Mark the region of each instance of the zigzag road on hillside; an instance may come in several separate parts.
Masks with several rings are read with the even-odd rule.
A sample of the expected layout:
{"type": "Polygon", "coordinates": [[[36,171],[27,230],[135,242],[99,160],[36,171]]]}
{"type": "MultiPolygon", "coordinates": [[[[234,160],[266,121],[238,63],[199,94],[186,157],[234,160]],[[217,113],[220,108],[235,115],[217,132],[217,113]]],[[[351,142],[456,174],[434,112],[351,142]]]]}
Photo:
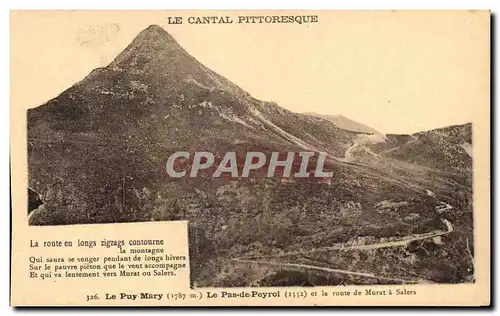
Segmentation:
{"type": "Polygon", "coordinates": [[[337,273],[357,276],[371,278],[388,281],[395,282],[393,281],[400,282],[406,284],[429,283],[424,280],[409,280],[398,278],[394,278],[382,276],[378,276],[370,273],[358,272],[339,269],[335,269],[318,266],[304,264],[294,263],[284,263],[253,260],[238,259],[234,261],[242,263],[267,265],[280,267],[293,268],[301,270],[305,269],[308,270],[315,270],[327,272],[332,273],[337,273]]]}
{"type": "Polygon", "coordinates": [[[445,219],[441,221],[446,225],[447,229],[446,231],[436,232],[432,232],[415,235],[406,239],[402,239],[397,241],[378,243],[366,245],[347,246],[335,245],[337,246],[324,247],[306,251],[297,251],[284,253],[280,254],[260,256],[247,256],[236,258],[230,260],[253,259],[276,258],[301,255],[314,253],[321,252],[337,250],[368,250],[384,248],[395,247],[407,246],[410,242],[446,235],[453,231],[453,227],[452,223],[445,219]]]}

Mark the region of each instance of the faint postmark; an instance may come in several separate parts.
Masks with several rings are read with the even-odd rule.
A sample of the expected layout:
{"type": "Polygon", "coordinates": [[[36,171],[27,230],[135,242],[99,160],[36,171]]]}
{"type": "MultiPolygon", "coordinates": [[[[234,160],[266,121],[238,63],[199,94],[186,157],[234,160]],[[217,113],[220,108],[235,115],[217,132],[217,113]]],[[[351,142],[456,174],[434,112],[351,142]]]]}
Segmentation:
{"type": "Polygon", "coordinates": [[[77,43],[83,47],[96,48],[101,46],[112,41],[120,32],[120,28],[118,24],[112,23],[104,23],[106,24],[87,25],[78,29],[76,32],[76,37],[77,43]]]}

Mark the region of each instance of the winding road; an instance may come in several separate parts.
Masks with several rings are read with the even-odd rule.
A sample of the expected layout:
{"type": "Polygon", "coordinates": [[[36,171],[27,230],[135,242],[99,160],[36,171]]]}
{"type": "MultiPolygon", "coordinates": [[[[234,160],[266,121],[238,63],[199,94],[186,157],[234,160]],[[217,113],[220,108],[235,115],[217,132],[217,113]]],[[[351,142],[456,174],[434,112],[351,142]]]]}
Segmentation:
{"type": "Polygon", "coordinates": [[[444,219],[441,221],[446,225],[447,229],[446,231],[435,232],[431,232],[420,234],[415,235],[406,239],[403,239],[395,241],[371,244],[365,245],[343,246],[343,244],[334,246],[327,247],[323,247],[311,250],[305,251],[299,251],[289,252],[278,254],[273,255],[257,256],[246,256],[237,258],[233,258],[232,260],[249,259],[279,258],[282,257],[294,256],[321,252],[337,250],[367,250],[385,248],[406,246],[410,243],[416,241],[445,235],[451,233],[453,230],[453,225],[448,220],[444,219]]]}
{"type": "MultiPolygon", "coordinates": [[[[294,251],[271,255],[255,256],[246,256],[229,259],[230,261],[242,263],[265,265],[291,269],[307,269],[358,276],[394,282],[394,281],[406,284],[427,283],[430,282],[422,279],[410,280],[375,275],[370,273],[350,271],[341,269],[335,269],[307,264],[286,262],[267,261],[263,259],[274,259],[286,257],[305,255],[315,253],[339,250],[345,251],[354,250],[369,250],[394,247],[404,247],[412,242],[442,236],[453,232],[453,224],[446,219],[441,220],[446,226],[446,231],[438,231],[406,236],[399,240],[363,245],[346,246],[345,244],[339,244],[327,247],[323,247],[305,251],[294,251]]],[[[353,154],[355,150],[360,148],[375,156],[380,156],[363,145],[367,143],[375,143],[383,140],[384,135],[360,135],[354,140],[352,145],[347,148],[345,152],[344,158],[331,157],[335,160],[345,162],[349,162],[353,160],[353,154]]],[[[447,203],[441,202],[440,206],[436,207],[438,214],[454,208],[447,203]]],[[[412,139],[404,145],[411,144],[419,139],[411,134],[412,139]]],[[[382,152],[387,153],[399,148],[399,146],[382,152]]],[[[427,190],[428,194],[434,195],[431,191],[427,190]]]]}
{"type": "Polygon", "coordinates": [[[337,160],[348,162],[352,160],[354,155],[353,154],[355,149],[361,149],[370,154],[376,157],[381,156],[370,149],[363,145],[370,143],[374,144],[375,143],[381,142],[385,140],[384,135],[379,134],[367,135],[363,134],[358,136],[353,140],[353,144],[346,149],[344,156],[344,158],[337,158],[337,160]]]}
{"type": "Polygon", "coordinates": [[[301,270],[305,269],[309,269],[327,272],[358,276],[371,278],[388,281],[394,282],[394,281],[408,284],[425,283],[429,283],[424,280],[409,280],[398,278],[394,278],[382,276],[378,276],[370,273],[357,272],[339,269],[335,269],[318,266],[304,264],[292,263],[284,263],[253,260],[238,259],[237,261],[241,263],[256,264],[260,264],[280,267],[293,268],[301,270]]]}
{"type": "Polygon", "coordinates": [[[366,245],[361,245],[347,246],[339,245],[319,248],[307,251],[300,251],[288,252],[280,254],[260,256],[248,256],[230,259],[230,261],[251,264],[257,264],[280,267],[317,270],[321,271],[352,275],[373,278],[381,280],[401,282],[405,284],[430,283],[424,279],[412,280],[379,276],[369,273],[351,271],[304,264],[287,262],[287,263],[268,261],[261,259],[273,259],[285,257],[302,255],[320,252],[339,250],[368,250],[393,247],[399,247],[406,246],[410,243],[416,241],[446,235],[454,231],[452,223],[445,219],[441,220],[446,226],[447,230],[445,231],[423,233],[408,238],[390,242],[384,242],[366,245]]]}

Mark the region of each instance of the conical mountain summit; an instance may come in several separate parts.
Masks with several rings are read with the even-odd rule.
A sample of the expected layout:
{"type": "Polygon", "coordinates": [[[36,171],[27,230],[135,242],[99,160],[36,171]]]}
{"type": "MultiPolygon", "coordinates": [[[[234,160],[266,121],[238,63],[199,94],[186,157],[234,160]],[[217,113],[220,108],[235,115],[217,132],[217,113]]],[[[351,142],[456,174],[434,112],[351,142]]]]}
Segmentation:
{"type": "Polygon", "coordinates": [[[152,25],[139,33],[125,50],[117,56],[114,60],[107,68],[116,71],[125,71],[132,77],[137,76],[148,84],[155,86],[157,85],[172,92],[172,88],[185,88],[184,86],[180,87],[175,87],[174,83],[194,83],[213,90],[219,90],[235,94],[248,97],[247,93],[228,80],[210,70],[200,63],[183,48],[179,44],[169,33],[162,28],[156,25],[152,25]]]}

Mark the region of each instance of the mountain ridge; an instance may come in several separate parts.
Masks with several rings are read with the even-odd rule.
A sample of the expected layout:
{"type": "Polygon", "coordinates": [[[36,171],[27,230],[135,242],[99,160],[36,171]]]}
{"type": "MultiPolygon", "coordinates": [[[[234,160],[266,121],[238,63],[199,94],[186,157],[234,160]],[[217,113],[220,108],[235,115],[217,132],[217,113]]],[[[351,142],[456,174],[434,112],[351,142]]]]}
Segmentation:
{"type": "Polygon", "coordinates": [[[370,134],[383,134],[378,131],[364,124],[357,122],[346,117],[342,115],[330,115],[322,114],[314,112],[305,112],[301,114],[303,114],[317,117],[322,118],[331,122],[338,127],[347,130],[355,132],[370,134]]]}

